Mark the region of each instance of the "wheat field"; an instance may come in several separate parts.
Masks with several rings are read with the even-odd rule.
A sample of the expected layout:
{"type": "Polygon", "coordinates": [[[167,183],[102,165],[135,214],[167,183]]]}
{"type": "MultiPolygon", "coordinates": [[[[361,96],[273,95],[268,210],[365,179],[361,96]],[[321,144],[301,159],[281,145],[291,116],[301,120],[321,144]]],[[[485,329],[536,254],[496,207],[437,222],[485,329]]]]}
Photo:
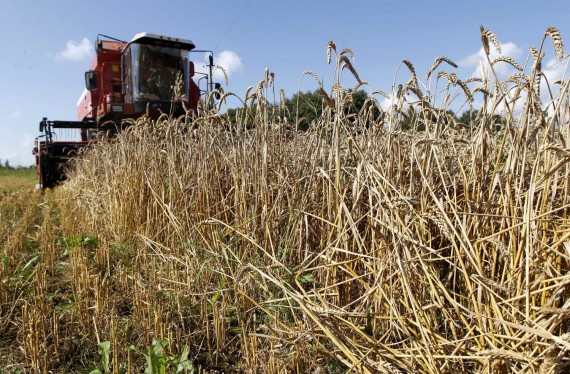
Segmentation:
{"type": "MultiPolygon", "coordinates": [[[[353,51],[329,43],[325,51],[334,76],[332,87],[324,87],[315,72],[306,71],[323,96],[323,115],[305,131],[296,130],[297,119],[282,106],[270,104],[273,76],[267,70],[263,80],[246,91],[237,121],[231,122],[214,107],[203,104],[193,118],[142,118],[112,142],[99,142],[77,159],[66,183],[52,191],[3,193],[0,202],[1,282],[0,291],[0,358],[9,372],[139,372],[143,368],[153,372],[330,373],[566,373],[570,366],[570,130],[569,79],[548,83],[548,101],[543,100],[545,49],[551,47],[560,64],[568,64],[559,30],[550,27],[522,65],[507,56],[491,60],[492,51],[502,49],[497,36],[481,27],[481,40],[488,64],[482,64],[480,77],[460,80],[452,70],[458,65],[444,57],[437,58],[422,81],[411,62],[404,59],[398,73],[409,75],[406,82],[388,91],[373,90],[359,113],[345,110],[355,90],[367,86],[355,70],[353,51]],[[460,123],[447,111],[455,105],[475,106],[480,108],[472,123],[460,123]],[[496,72],[497,64],[507,64],[518,72],[502,80],[496,72]],[[412,129],[402,127],[412,108],[412,129]],[[348,77],[358,83],[356,87],[342,87],[348,77]],[[383,108],[381,101],[387,97],[391,105],[383,108]]],[[[222,93],[220,105],[233,93],[222,93]]]]}

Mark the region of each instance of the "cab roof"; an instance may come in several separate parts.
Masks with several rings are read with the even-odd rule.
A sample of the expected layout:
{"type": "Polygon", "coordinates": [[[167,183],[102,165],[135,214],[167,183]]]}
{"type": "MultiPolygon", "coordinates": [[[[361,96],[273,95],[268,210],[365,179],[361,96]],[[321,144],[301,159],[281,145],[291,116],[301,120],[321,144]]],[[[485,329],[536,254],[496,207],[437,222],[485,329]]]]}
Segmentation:
{"type": "Polygon", "coordinates": [[[191,40],[150,33],[143,32],[134,36],[132,40],[128,44],[134,43],[145,44],[188,50],[191,50],[195,48],[194,44],[191,40]]]}

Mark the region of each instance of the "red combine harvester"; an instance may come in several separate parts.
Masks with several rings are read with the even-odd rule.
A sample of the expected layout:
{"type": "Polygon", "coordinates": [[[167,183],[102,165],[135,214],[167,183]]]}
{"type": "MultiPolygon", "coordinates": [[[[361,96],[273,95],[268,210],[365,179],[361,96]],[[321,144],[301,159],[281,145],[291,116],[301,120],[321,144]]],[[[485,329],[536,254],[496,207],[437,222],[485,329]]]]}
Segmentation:
{"type": "Polygon", "coordinates": [[[96,53],[89,70],[85,74],[86,87],[78,102],[78,121],[50,121],[45,118],[40,122],[39,130],[44,134],[36,139],[34,151],[39,179],[39,189],[54,187],[65,178],[65,166],[68,160],[76,154],[78,150],[99,139],[103,133],[112,136],[125,127],[121,120],[128,119],[135,119],[147,113],[152,117],[157,117],[162,113],[171,113],[176,116],[184,115],[187,109],[196,111],[201,95],[220,86],[212,82],[213,56],[211,51],[195,50],[195,45],[189,40],[146,33],[139,33],[129,43],[99,34],[96,43],[96,53]],[[194,65],[190,58],[190,52],[209,53],[209,74],[195,72],[194,65]],[[68,141],[57,140],[55,129],[78,129],[80,140],[68,141]],[[181,92],[174,98],[174,86],[180,87],[181,92]],[[203,78],[207,84],[204,90],[199,85],[203,78]],[[193,78],[197,75],[201,75],[196,84],[193,78]]]}

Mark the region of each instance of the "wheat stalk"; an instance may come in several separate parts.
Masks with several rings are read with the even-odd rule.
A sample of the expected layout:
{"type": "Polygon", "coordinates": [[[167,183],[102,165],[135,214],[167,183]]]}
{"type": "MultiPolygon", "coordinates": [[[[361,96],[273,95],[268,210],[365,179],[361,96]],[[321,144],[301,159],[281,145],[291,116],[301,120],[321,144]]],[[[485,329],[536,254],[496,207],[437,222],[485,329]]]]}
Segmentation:
{"type": "Polygon", "coordinates": [[[217,65],[216,68],[217,69],[219,69],[222,73],[224,77],[224,80],[227,87],[229,85],[228,76],[228,75],[225,69],[221,66],[217,65]]]}

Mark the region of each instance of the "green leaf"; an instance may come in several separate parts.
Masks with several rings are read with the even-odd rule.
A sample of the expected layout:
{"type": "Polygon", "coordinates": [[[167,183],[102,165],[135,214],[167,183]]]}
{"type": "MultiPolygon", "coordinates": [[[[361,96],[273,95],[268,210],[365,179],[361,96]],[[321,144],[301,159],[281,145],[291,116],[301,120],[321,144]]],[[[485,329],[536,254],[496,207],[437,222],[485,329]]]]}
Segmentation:
{"type": "Polygon", "coordinates": [[[369,309],[367,309],[366,312],[366,320],[367,320],[365,328],[364,326],[364,331],[367,335],[372,336],[374,335],[373,330],[372,321],[373,319],[369,309]]]}
{"type": "Polygon", "coordinates": [[[314,277],[313,275],[309,273],[306,273],[301,275],[297,277],[298,281],[302,284],[305,284],[314,282],[314,277]]]}
{"type": "Polygon", "coordinates": [[[177,369],[176,373],[178,373],[189,370],[190,373],[194,373],[195,368],[192,362],[188,357],[189,353],[189,347],[185,345],[183,347],[183,351],[179,357],[177,357],[178,363],[177,369]]]}
{"type": "Polygon", "coordinates": [[[87,237],[82,237],[80,243],[86,246],[96,247],[98,244],[97,237],[95,236],[85,236],[87,237]]]}
{"type": "Polygon", "coordinates": [[[75,306],[76,305],[72,302],[68,301],[62,301],[55,305],[55,310],[59,311],[66,310],[70,310],[74,308],[75,306]]]}
{"type": "Polygon", "coordinates": [[[72,250],[75,246],[77,244],[76,241],[70,238],[64,237],[59,237],[57,240],[57,244],[62,247],[68,252],[72,250]]]}
{"type": "Polygon", "coordinates": [[[210,300],[211,303],[213,304],[217,301],[220,296],[220,292],[218,291],[216,291],[213,295],[210,300]]]}
{"type": "Polygon", "coordinates": [[[28,267],[33,266],[38,259],[39,257],[39,255],[38,255],[29,260],[22,269],[22,272],[26,270],[28,267]]]}
{"type": "Polygon", "coordinates": [[[105,374],[106,373],[110,373],[110,345],[111,347],[110,341],[103,341],[98,344],[98,353],[100,354],[105,374]]]}
{"type": "Polygon", "coordinates": [[[0,256],[0,259],[4,266],[4,269],[7,269],[9,265],[9,258],[6,256],[0,256]]]}
{"type": "Polygon", "coordinates": [[[159,339],[153,338],[152,349],[149,348],[149,357],[147,357],[147,361],[149,365],[150,369],[150,374],[166,374],[166,358],[164,354],[164,347],[169,344],[167,339],[159,339]]]}
{"type": "Polygon", "coordinates": [[[145,374],[166,374],[167,358],[164,353],[164,349],[169,343],[168,339],[159,339],[153,338],[152,345],[148,347],[146,352],[138,349],[133,345],[130,346],[130,349],[135,351],[143,355],[146,359],[145,374]]]}
{"type": "Polygon", "coordinates": [[[218,289],[213,295],[210,299],[210,302],[213,304],[218,300],[221,295],[221,291],[225,288],[225,278],[222,278],[218,285],[218,289]]]}

